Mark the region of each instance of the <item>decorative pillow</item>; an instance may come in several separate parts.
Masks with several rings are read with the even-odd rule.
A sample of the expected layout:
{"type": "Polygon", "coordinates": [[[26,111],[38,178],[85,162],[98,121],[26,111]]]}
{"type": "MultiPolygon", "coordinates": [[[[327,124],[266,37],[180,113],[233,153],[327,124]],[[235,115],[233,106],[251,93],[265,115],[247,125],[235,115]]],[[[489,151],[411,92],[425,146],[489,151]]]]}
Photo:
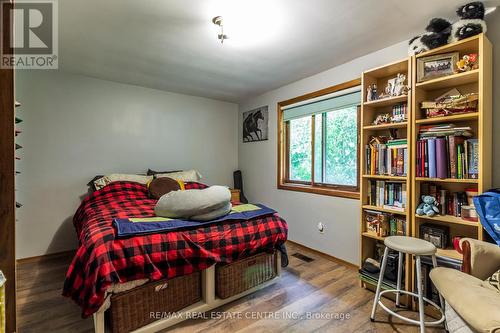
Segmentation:
{"type": "Polygon", "coordinates": [[[168,177],[173,179],[182,181],[187,182],[198,182],[202,177],[197,170],[189,170],[187,171],[173,172],[171,173],[157,174],[153,177],[158,178],[168,177]]]}
{"type": "Polygon", "coordinates": [[[207,213],[190,217],[191,220],[200,221],[208,221],[213,220],[226,215],[230,213],[231,212],[232,206],[230,202],[220,208],[214,210],[207,213]]]}
{"type": "Polygon", "coordinates": [[[161,178],[153,179],[148,185],[149,194],[150,198],[157,199],[166,194],[172,191],[176,191],[182,189],[180,182],[171,178],[165,177],[161,178]]]}
{"type": "Polygon", "coordinates": [[[94,181],[94,186],[96,190],[98,190],[113,182],[120,181],[128,181],[140,183],[145,185],[154,178],[151,176],[147,176],[131,174],[111,174],[102,177],[94,181]]]}
{"type": "Polygon", "coordinates": [[[197,189],[181,191],[172,191],[162,196],[158,201],[155,207],[155,214],[158,216],[170,218],[190,218],[194,216],[203,215],[227,206],[231,198],[231,194],[228,188],[223,186],[212,186],[201,190],[197,189]]]}
{"type": "Polygon", "coordinates": [[[493,289],[499,292],[500,292],[500,269],[495,272],[488,278],[483,282],[483,286],[493,289]]]}
{"type": "Polygon", "coordinates": [[[97,189],[96,190],[94,182],[99,179],[105,176],[103,175],[98,175],[96,176],[91,180],[87,183],[87,187],[88,185],[92,191],[96,191],[97,189]]]}
{"type": "Polygon", "coordinates": [[[148,176],[153,175],[153,176],[157,174],[163,174],[170,173],[181,172],[184,170],[180,170],[164,171],[157,171],[150,169],[148,169],[147,174],[148,176]]]}

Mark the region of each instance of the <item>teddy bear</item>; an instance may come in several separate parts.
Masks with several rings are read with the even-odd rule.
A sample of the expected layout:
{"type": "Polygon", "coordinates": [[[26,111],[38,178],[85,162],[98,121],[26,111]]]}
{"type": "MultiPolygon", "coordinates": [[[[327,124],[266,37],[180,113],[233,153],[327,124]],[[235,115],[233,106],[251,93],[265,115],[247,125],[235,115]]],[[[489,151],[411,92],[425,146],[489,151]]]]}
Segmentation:
{"type": "Polygon", "coordinates": [[[439,213],[438,204],[436,200],[433,196],[425,195],[421,197],[422,201],[419,205],[416,210],[417,215],[421,216],[424,215],[431,217],[439,213]]]}
{"type": "Polygon", "coordinates": [[[472,2],[458,8],[456,13],[460,19],[453,24],[443,18],[435,18],[431,20],[426,28],[426,32],[409,40],[408,52],[410,56],[418,54],[444,45],[476,35],[487,30],[486,24],[484,20],[485,8],[482,2],[472,2]]]}

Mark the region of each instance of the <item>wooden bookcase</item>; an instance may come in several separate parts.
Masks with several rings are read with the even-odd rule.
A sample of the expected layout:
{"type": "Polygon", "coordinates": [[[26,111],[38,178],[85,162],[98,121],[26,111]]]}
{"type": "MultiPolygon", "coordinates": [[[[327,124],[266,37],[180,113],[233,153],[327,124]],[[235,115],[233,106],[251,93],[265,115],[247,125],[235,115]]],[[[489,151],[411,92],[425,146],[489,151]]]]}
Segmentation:
{"type": "MultiPolygon", "coordinates": [[[[428,223],[448,226],[450,231],[450,239],[455,236],[463,236],[482,240],[485,236],[480,222],[471,222],[458,217],[446,215],[437,215],[433,217],[416,216],[415,211],[420,202],[421,186],[424,183],[436,184],[450,192],[462,192],[467,188],[474,187],[481,193],[489,189],[492,183],[492,45],[484,34],[476,36],[426,52],[413,57],[364,72],[362,78],[363,101],[361,111],[361,123],[360,186],[361,204],[360,267],[366,258],[373,257],[375,244],[383,241],[383,237],[371,235],[366,232],[365,217],[365,209],[396,214],[406,217],[406,234],[415,237],[420,237],[419,230],[421,224],[428,223]],[[416,177],[417,143],[421,126],[428,125],[435,125],[449,123],[472,127],[473,138],[477,138],[479,143],[479,170],[477,179],[434,178],[416,177]],[[364,149],[373,135],[388,135],[390,129],[398,129],[398,137],[408,139],[408,157],[409,169],[405,177],[378,175],[367,175],[365,169],[366,159],[364,149]],[[476,52],[479,56],[479,69],[417,83],[417,59],[451,52],[459,52],[460,56],[476,52]],[[434,118],[426,118],[425,113],[420,107],[421,102],[434,99],[453,88],[457,88],[462,93],[478,93],[479,102],[477,112],[434,118]],[[369,205],[368,196],[370,180],[382,180],[406,182],[408,202],[404,213],[369,205]],[[366,102],[367,87],[375,82],[379,89],[385,87],[388,80],[398,73],[407,74],[410,90],[408,96],[401,96],[366,102]],[[408,122],[391,124],[371,125],[377,114],[390,112],[392,106],[402,102],[408,102],[408,122]]],[[[405,290],[413,290],[414,279],[415,275],[413,258],[406,256],[405,267],[405,290]]],[[[438,249],[437,255],[441,257],[461,260],[462,256],[450,246],[445,249],[438,249]]],[[[373,289],[376,285],[361,281],[362,286],[373,289]]]]}
{"type": "MultiPolygon", "coordinates": [[[[420,202],[422,183],[435,184],[451,192],[463,192],[467,188],[476,188],[479,194],[491,188],[492,172],[492,46],[486,37],[482,34],[429,51],[410,58],[364,72],[362,76],[363,100],[361,111],[362,128],[361,133],[361,177],[360,181],[361,201],[361,252],[360,265],[369,257],[373,257],[375,244],[383,241],[383,237],[375,236],[367,233],[365,223],[365,209],[403,215],[407,221],[406,234],[415,237],[421,237],[419,232],[421,224],[426,223],[449,226],[450,239],[455,236],[463,236],[482,240],[485,236],[480,222],[471,222],[458,217],[447,215],[438,215],[430,217],[416,215],[415,211],[420,202]],[[477,138],[479,143],[479,167],[477,179],[436,178],[416,177],[417,143],[421,126],[447,124],[472,127],[473,138],[477,138]],[[388,135],[389,129],[398,128],[398,137],[408,137],[408,161],[409,169],[406,177],[367,175],[365,169],[366,159],[364,149],[373,135],[388,135]],[[417,83],[417,59],[451,52],[459,52],[460,56],[476,52],[479,56],[479,69],[417,83]],[[433,118],[426,118],[425,111],[420,109],[421,102],[433,100],[453,88],[457,88],[462,93],[477,93],[479,99],[477,112],[433,118]],[[369,180],[381,180],[406,182],[408,194],[408,203],[404,213],[397,212],[368,204],[369,180]],[[375,82],[379,88],[385,87],[387,80],[399,73],[407,74],[410,90],[408,96],[401,96],[366,102],[367,87],[375,82]],[[372,125],[373,120],[377,114],[390,112],[391,106],[403,102],[408,102],[408,122],[392,124],[372,125]]],[[[406,256],[405,267],[406,271],[404,285],[406,290],[414,290],[414,259],[406,256]]],[[[451,244],[445,249],[438,249],[437,255],[441,257],[462,260],[461,254],[454,250],[451,244]]],[[[362,286],[374,289],[374,283],[361,282],[362,286]]],[[[435,313],[426,308],[431,315],[435,313]]]]}
{"type": "MultiPolygon", "coordinates": [[[[365,148],[369,143],[372,136],[389,136],[390,130],[397,129],[397,138],[408,138],[408,160],[411,156],[411,127],[412,111],[411,106],[412,102],[411,89],[407,95],[385,98],[367,102],[367,88],[372,84],[376,84],[378,88],[378,94],[386,87],[388,80],[393,78],[399,73],[406,75],[406,84],[410,85],[412,81],[411,59],[407,58],[387,65],[366,71],[362,75],[362,94],[361,119],[360,156],[360,188],[361,214],[360,267],[366,258],[374,258],[376,243],[383,243],[384,238],[367,232],[365,220],[366,210],[395,214],[402,218],[406,219],[406,235],[411,235],[411,225],[410,218],[412,207],[410,198],[411,178],[411,171],[409,162],[406,176],[374,175],[366,174],[366,163],[365,148]],[[368,197],[370,189],[370,182],[378,180],[402,182],[406,185],[407,197],[407,204],[403,212],[370,205],[368,197]],[[371,124],[378,114],[392,113],[392,107],[405,102],[407,106],[407,121],[403,122],[375,125],[371,124]]],[[[411,284],[411,269],[409,265],[410,259],[407,255],[405,261],[405,276],[404,287],[408,290],[411,284]]],[[[377,285],[362,281],[362,286],[372,289],[377,285]]]]}
{"type": "MultiPolygon", "coordinates": [[[[416,147],[420,128],[424,125],[435,125],[448,123],[472,127],[473,137],[479,140],[479,170],[477,179],[468,179],[412,177],[412,197],[411,228],[413,237],[420,237],[419,229],[422,223],[429,223],[448,226],[450,231],[450,239],[455,236],[464,236],[481,240],[485,236],[480,222],[470,222],[458,217],[447,215],[437,215],[433,217],[418,216],[414,212],[420,201],[422,183],[436,184],[451,192],[461,192],[470,187],[477,188],[479,194],[491,188],[492,180],[492,47],[484,33],[476,36],[420,54],[412,58],[413,81],[412,108],[411,131],[412,135],[411,145],[416,147]],[[459,52],[460,56],[471,53],[477,53],[479,57],[479,68],[471,71],[447,76],[418,83],[416,79],[417,65],[417,59],[424,57],[448,53],[459,52]],[[425,113],[420,107],[421,102],[432,100],[453,88],[457,88],[462,93],[478,93],[479,100],[477,112],[433,118],[426,118],[425,113]]],[[[446,258],[462,260],[462,255],[453,249],[451,244],[445,249],[438,249],[437,255],[446,258]]],[[[413,148],[412,153],[411,163],[412,175],[416,175],[416,169],[417,149],[413,148]]],[[[430,315],[435,314],[430,308],[426,307],[430,315]]],[[[414,267],[412,262],[412,275],[415,276],[414,267]]]]}

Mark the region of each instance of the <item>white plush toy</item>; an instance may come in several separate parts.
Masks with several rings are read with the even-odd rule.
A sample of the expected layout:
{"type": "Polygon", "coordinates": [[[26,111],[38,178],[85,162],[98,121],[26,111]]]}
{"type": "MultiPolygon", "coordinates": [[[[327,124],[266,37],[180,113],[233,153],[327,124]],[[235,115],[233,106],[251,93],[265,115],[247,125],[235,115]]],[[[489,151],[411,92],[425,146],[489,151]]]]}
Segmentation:
{"type": "Polygon", "coordinates": [[[485,33],[487,30],[486,22],[484,20],[485,8],[482,2],[472,2],[460,7],[456,12],[460,19],[456,22],[452,24],[451,28],[451,32],[449,37],[448,42],[449,43],[455,42],[481,33],[485,33]]]}
{"type": "Polygon", "coordinates": [[[155,215],[170,218],[179,218],[206,221],[214,219],[228,214],[232,208],[230,202],[231,198],[231,194],[228,188],[223,186],[212,186],[201,190],[196,189],[181,191],[172,191],[160,197],[155,207],[155,215]]]}

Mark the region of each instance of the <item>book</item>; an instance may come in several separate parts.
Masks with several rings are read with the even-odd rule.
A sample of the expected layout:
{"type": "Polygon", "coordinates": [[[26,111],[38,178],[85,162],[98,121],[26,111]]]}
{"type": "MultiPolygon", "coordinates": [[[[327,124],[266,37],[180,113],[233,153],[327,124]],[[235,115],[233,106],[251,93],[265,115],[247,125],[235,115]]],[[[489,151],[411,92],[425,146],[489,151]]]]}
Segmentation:
{"type": "Polygon", "coordinates": [[[427,141],[428,143],[429,163],[429,177],[432,178],[436,178],[437,176],[436,161],[436,138],[432,138],[427,141]]]}
{"type": "Polygon", "coordinates": [[[439,178],[447,178],[448,171],[447,170],[447,159],[446,144],[446,140],[443,138],[437,138],[435,143],[436,145],[436,177],[439,178]]]}
{"type": "Polygon", "coordinates": [[[423,142],[424,161],[424,177],[428,177],[429,176],[428,171],[428,160],[429,156],[427,152],[428,152],[428,142],[429,141],[425,140],[423,142]]]}
{"type": "Polygon", "coordinates": [[[464,138],[459,136],[449,136],[448,140],[449,144],[449,153],[450,173],[450,177],[455,179],[458,178],[458,155],[457,146],[464,143],[464,138]]]}
{"type": "Polygon", "coordinates": [[[399,207],[391,205],[385,205],[381,206],[385,209],[394,210],[394,211],[403,212],[405,211],[405,208],[403,207],[399,207]]]}
{"type": "Polygon", "coordinates": [[[469,139],[468,142],[468,174],[471,179],[476,179],[478,178],[479,168],[478,170],[479,164],[479,149],[478,140],[476,139],[469,139]]]}
{"type": "Polygon", "coordinates": [[[457,178],[462,179],[463,177],[463,154],[462,149],[463,151],[463,145],[457,145],[457,178]]]}

